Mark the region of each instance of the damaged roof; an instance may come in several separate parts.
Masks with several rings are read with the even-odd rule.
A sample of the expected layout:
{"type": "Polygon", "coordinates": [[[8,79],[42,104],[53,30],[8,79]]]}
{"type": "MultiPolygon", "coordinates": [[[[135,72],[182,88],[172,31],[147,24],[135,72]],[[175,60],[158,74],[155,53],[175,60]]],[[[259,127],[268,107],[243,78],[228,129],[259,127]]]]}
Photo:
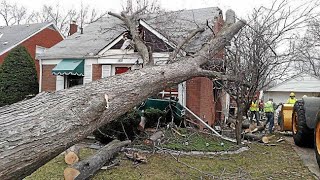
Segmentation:
{"type": "MultiPolygon", "coordinates": [[[[155,30],[166,38],[172,43],[177,44],[182,41],[192,31],[200,27],[205,28],[204,32],[194,37],[188,46],[184,47],[184,50],[188,52],[196,52],[201,46],[205,42],[212,36],[212,29],[215,18],[221,14],[221,10],[215,6],[210,8],[203,8],[199,9],[165,12],[154,14],[148,14],[144,15],[140,18],[155,30]]],[[[78,32],[68,37],[64,40],[46,51],[41,57],[41,59],[74,58],[82,58],[95,56],[104,48],[123,33],[126,29],[122,21],[112,16],[108,16],[88,25],[83,28],[83,33],[78,32]]]]}

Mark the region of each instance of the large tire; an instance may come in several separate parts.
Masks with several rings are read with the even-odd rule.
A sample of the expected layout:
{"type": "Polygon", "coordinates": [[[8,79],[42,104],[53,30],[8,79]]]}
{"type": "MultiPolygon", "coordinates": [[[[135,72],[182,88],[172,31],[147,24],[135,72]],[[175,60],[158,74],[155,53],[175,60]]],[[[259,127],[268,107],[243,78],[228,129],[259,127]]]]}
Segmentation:
{"type": "Polygon", "coordinates": [[[319,168],[320,168],[320,118],[318,114],[318,116],[314,132],[314,143],[316,158],[319,168]]]}
{"type": "Polygon", "coordinates": [[[304,107],[304,104],[302,100],[299,100],[295,103],[292,116],[292,128],[293,138],[296,145],[302,147],[313,147],[314,143],[314,134],[312,129],[308,128],[306,121],[305,111],[303,105],[304,107]]]}

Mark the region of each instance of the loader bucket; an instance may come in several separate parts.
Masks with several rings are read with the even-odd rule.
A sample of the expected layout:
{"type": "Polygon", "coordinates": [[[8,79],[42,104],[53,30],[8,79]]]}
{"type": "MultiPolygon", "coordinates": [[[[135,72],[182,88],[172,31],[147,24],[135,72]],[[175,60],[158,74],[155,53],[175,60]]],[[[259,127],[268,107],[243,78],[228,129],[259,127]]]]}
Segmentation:
{"type": "Polygon", "coordinates": [[[291,131],[292,129],[292,116],[294,104],[283,104],[281,111],[281,121],[280,126],[281,124],[281,130],[284,131],[291,131]]]}

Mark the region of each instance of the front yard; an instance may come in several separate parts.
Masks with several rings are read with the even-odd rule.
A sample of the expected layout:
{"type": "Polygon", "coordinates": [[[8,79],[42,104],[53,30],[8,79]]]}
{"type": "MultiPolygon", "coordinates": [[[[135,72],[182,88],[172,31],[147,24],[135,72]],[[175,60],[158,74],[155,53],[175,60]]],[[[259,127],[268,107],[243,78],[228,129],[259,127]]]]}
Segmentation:
{"type": "MultiPolygon", "coordinates": [[[[315,179],[312,173],[305,167],[300,159],[289,143],[284,141],[272,146],[268,146],[258,143],[248,144],[249,150],[236,154],[215,155],[205,156],[196,156],[174,155],[167,153],[154,153],[147,154],[147,164],[137,164],[127,159],[122,152],[117,157],[120,161],[120,165],[108,170],[100,170],[91,178],[95,180],[132,179],[260,179],[310,179],[315,179]]],[[[63,170],[68,166],[64,163],[64,155],[60,155],[40,168],[25,180],[59,179],[63,179],[63,170]]],[[[203,138],[200,142],[195,148],[205,148],[214,147],[219,148],[223,147],[227,150],[235,149],[234,145],[226,143],[221,146],[221,140],[215,144],[207,139],[203,138]],[[198,145],[208,142],[207,146],[198,147],[198,145]]],[[[183,146],[176,146],[182,142],[176,139],[167,143],[166,147],[175,149],[189,151],[183,146]]],[[[80,160],[96,152],[92,149],[85,148],[80,151],[80,160]]],[[[191,145],[194,138],[191,138],[189,142],[191,145]]],[[[185,137],[181,139],[185,144],[185,137]]],[[[199,138],[197,135],[195,139],[199,138]]]]}

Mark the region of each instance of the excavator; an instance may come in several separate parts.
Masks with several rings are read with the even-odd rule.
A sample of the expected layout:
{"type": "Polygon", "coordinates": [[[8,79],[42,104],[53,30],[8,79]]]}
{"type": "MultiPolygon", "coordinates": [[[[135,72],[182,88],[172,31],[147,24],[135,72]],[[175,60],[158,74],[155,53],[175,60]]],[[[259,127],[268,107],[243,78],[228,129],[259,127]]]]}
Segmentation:
{"type": "Polygon", "coordinates": [[[304,147],[314,147],[317,161],[319,167],[320,169],[320,97],[304,97],[300,100],[296,100],[295,104],[283,104],[282,109],[280,114],[282,119],[280,124],[282,131],[292,131],[294,142],[297,146],[304,147]]]}

